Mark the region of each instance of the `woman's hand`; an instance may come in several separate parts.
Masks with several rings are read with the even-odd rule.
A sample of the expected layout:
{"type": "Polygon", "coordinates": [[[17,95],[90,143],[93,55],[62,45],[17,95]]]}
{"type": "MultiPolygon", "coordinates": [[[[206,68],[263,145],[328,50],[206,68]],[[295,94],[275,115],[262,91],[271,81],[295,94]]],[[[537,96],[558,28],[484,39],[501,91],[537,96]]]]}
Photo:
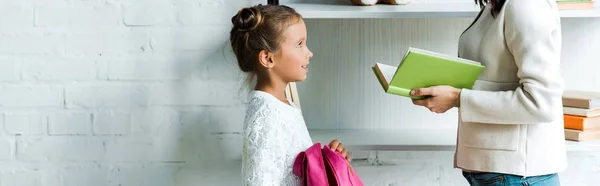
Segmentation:
{"type": "Polygon", "coordinates": [[[444,113],[448,110],[460,104],[460,95],[461,89],[456,88],[449,86],[444,85],[442,86],[435,86],[424,88],[418,88],[411,90],[411,95],[416,96],[429,96],[424,99],[413,99],[413,104],[426,107],[432,112],[439,113],[444,113]]]}
{"type": "Polygon", "coordinates": [[[351,158],[349,153],[348,153],[346,148],[336,139],[332,141],[331,141],[329,145],[330,149],[331,149],[338,152],[342,154],[348,162],[351,162],[351,158]]]}

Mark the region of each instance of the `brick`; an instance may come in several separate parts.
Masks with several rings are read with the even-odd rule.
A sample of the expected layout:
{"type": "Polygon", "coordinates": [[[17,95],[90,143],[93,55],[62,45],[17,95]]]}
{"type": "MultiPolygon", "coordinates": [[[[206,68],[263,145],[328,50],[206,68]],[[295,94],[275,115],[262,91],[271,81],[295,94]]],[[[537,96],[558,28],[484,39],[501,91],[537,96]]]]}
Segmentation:
{"type": "Polygon", "coordinates": [[[223,164],[216,166],[200,168],[184,168],[178,169],[176,173],[175,171],[177,186],[199,186],[222,185],[241,185],[241,162],[234,162],[240,164],[238,165],[223,164]]]}
{"type": "Polygon", "coordinates": [[[14,139],[6,137],[2,137],[1,139],[0,137],[0,160],[11,160],[13,159],[14,147],[14,139]]]}
{"type": "Polygon", "coordinates": [[[6,171],[2,172],[2,178],[0,181],[0,185],[5,186],[38,186],[42,186],[42,174],[40,170],[36,169],[32,169],[30,170],[18,170],[6,171]]]}
{"type": "Polygon", "coordinates": [[[74,0],[7,0],[10,1],[19,1],[20,4],[25,5],[31,6],[32,5],[47,5],[54,6],[61,5],[63,6],[69,4],[69,3],[74,0]]]}
{"type": "Polygon", "coordinates": [[[144,130],[144,134],[129,135],[125,138],[116,139],[107,142],[107,159],[114,161],[122,161],[126,162],[135,161],[161,161],[194,163],[199,161],[198,155],[202,149],[199,145],[202,140],[202,126],[208,122],[208,113],[203,108],[182,108],[180,109],[154,108],[152,109],[135,111],[132,120],[138,133],[144,130]]]}
{"type": "Polygon", "coordinates": [[[76,29],[69,31],[66,37],[66,53],[71,56],[90,56],[88,55],[97,56],[115,56],[131,54],[141,54],[145,52],[149,52],[150,50],[148,35],[147,31],[141,29],[125,28],[105,28],[99,29],[87,28],[85,29],[76,29]]]}
{"type": "Polygon", "coordinates": [[[197,142],[196,146],[201,149],[211,149],[210,151],[204,150],[200,151],[199,155],[201,163],[206,166],[217,166],[226,162],[239,161],[242,155],[242,146],[243,139],[241,133],[212,133],[209,135],[204,135],[202,141],[197,142]],[[232,148],[237,147],[239,148],[232,148]]]}
{"type": "Polygon", "coordinates": [[[22,137],[17,140],[16,158],[21,161],[44,161],[67,162],[71,163],[78,162],[98,161],[104,159],[104,148],[102,139],[80,136],[52,136],[48,137],[22,137]]]}
{"type": "Polygon", "coordinates": [[[63,106],[64,99],[63,92],[63,88],[58,87],[42,86],[5,86],[0,88],[0,107],[40,107],[44,106],[61,107],[63,106]]]}
{"type": "Polygon", "coordinates": [[[121,18],[121,11],[117,5],[108,4],[103,6],[39,6],[35,8],[35,26],[68,26],[72,27],[83,26],[118,26],[122,25],[121,18]]]}
{"type": "Polygon", "coordinates": [[[2,12],[2,16],[0,16],[0,21],[1,27],[8,27],[12,28],[19,27],[33,27],[33,21],[34,16],[33,9],[21,6],[0,6],[0,12],[2,12]]]}
{"type": "Polygon", "coordinates": [[[230,26],[232,24],[231,20],[232,16],[236,14],[240,7],[226,4],[206,3],[200,4],[183,4],[178,6],[177,17],[180,24],[187,26],[195,26],[218,25],[226,25],[230,26]]]}
{"type": "Polygon", "coordinates": [[[32,55],[61,55],[65,53],[65,47],[64,43],[65,39],[63,35],[55,33],[21,33],[14,35],[4,35],[0,34],[0,41],[5,44],[0,45],[0,54],[8,54],[19,55],[23,54],[32,55]]]}
{"type": "Polygon", "coordinates": [[[6,133],[14,135],[36,135],[47,134],[47,119],[46,117],[36,113],[5,113],[5,119],[4,128],[6,133]]]}
{"type": "Polygon", "coordinates": [[[230,47],[225,47],[222,51],[216,52],[210,52],[202,53],[201,62],[194,64],[198,66],[194,68],[199,70],[199,76],[195,76],[202,80],[225,81],[238,81],[243,83],[247,76],[247,74],[242,72],[239,68],[237,61],[231,52],[230,47]]]}
{"type": "Polygon", "coordinates": [[[119,58],[106,60],[108,71],[107,75],[109,80],[174,80],[189,79],[196,70],[192,66],[198,59],[193,57],[199,55],[195,54],[177,54],[177,56],[165,55],[164,54],[156,55],[150,54],[152,55],[141,55],[134,58],[126,57],[128,58],[119,58]]]}
{"type": "Polygon", "coordinates": [[[123,5],[123,21],[126,26],[167,26],[175,24],[175,11],[173,5],[169,4],[145,3],[144,4],[138,3],[134,4],[128,3],[123,5]]]}
{"type": "MultiPolygon", "coordinates": [[[[117,186],[117,184],[112,184],[113,180],[109,179],[110,170],[107,166],[99,165],[77,165],[75,166],[71,166],[63,168],[64,169],[59,170],[59,174],[63,181],[62,186],[108,186],[106,185],[113,186],[117,186]]],[[[126,186],[125,184],[121,186],[126,186]]]]}
{"type": "Polygon", "coordinates": [[[110,107],[135,107],[147,105],[148,99],[148,90],[145,86],[133,84],[126,84],[108,83],[106,84],[84,85],[74,85],[66,88],[66,103],[67,108],[87,108],[110,107]]]}
{"type": "Polygon", "coordinates": [[[103,111],[94,113],[93,126],[93,135],[125,135],[130,133],[131,129],[131,115],[127,113],[116,112],[110,111],[103,111]]]}
{"type": "Polygon", "coordinates": [[[196,105],[232,105],[242,103],[240,95],[244,93],[239,91],[239,87],[237,87],[237,82],[209,81],[201,81],[199,82],[188,82],[164,83],[153,86],[150,96],[150,105],[196,105]]]}
{"type": "Polygon", "coordinates": [[[216,52],[221,50],[226,45],[228,45],[229,30],[231,26],[217,26],[213,27],[197,27],[175,28],[154,29],[150,31],[150,42],[154,50],[159,52],[174,51],[209,51],[216,52]]]}
{"type": "Polygon", "coordinates": [[[22,78],[25,80],[93,80],[98,78],[97,72],[96,65],[95,61],[91,59],[84,59],[50,58],[46,57],[45,59],[42,59],[25,62],[22,63],[22,78]]]}
{"type": "Polygon", "coordinates": [[[49,121],[49,127],[48,125],[50,135],[86,135],[91,134],[92,130],[91,118],[91,114],[87,113],[58,113],[50,116],[49,121]]]}
{"type": "Polygon", "coordinates": [[[15,62],[7,60],[0,60],[0,66],[2,66],[2,68],[0,68],[0,82],[7,81],[17,81],[21,78],[19,78],[17,66],[15,62]]]}
{"type": "Polygon", "coordinates": [[[111,167],[108,179],[114,182],[114,185],[131,186],[139,185],[140,186],[180,186],[175,181],[174,174],[181,165],[182,164],[175,164],[171,163],[167,164],[161,163],[155,164],[129,165],[120,165],[113,167],[111,167]]]}
{"type": "Polygon", "coordinates": [[[208,123],[203,123],[207,125],[202,131],[210,132],[208,134],[229,133],[235,133],[240,134],[243,129],[244,119],[245,121],[246,110],[244,105],[234,105],[236,106],[224,107],[210,107],[208,110],[209,115],[209,119],[208,123]]]}
{"type": "Polygon", "coordinates": [[[197,151],[200,148],[189,143],[184,144],[177,138],[156,138],[154,139],[146,137],[142,138],[122,138],[109,141],[106,144],[106,158],[111,161],[120,162],[137,162],[142,161],[165,162],[181,163],[186,162],[193,162],[198,160],[197,151]]]}

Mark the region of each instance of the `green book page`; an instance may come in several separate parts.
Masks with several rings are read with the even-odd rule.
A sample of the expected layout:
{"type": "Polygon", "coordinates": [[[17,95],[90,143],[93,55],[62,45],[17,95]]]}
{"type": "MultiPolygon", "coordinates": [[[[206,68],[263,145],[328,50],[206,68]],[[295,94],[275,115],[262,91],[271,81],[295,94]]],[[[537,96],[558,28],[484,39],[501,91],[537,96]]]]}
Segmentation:
{"type": "Polygon", "coordinates": [[[427,87],[438,85],[449,85],[458,88],[464,88],[471,89],[476,79],[478,78],[484,67],[478,64],[467,63],[456,61],[453,59],[438,57],[414,52],[410,51],[398,68],[391,82],[388,92],[393,91],[400,95],[413,98],[423,98],[421,97],[411,97],[409,93],[411,89],[427,87]]]}

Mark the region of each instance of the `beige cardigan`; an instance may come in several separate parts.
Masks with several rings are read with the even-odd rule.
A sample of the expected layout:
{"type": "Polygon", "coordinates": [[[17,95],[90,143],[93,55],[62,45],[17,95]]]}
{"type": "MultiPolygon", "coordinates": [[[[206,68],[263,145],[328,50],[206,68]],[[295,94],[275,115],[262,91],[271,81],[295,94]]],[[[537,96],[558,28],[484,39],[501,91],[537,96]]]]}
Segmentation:
{"type": "Polygon", "coordinates": [[[567,165],[563,126],[562,95],[564,85],[560,70],[561,38],[560,18],[555,0],[507,0],[502,10],[495,17],[491,15],[491,7],[486,7],[478,19],[461,35],[459,43],[459,56],[465,58],[482,62],[486,67],[472,90],[463,89],[460,96],[459,121],[455,167],[473,171],[493,172],[527,176],[541,175],[563,171],[567,165]]]}

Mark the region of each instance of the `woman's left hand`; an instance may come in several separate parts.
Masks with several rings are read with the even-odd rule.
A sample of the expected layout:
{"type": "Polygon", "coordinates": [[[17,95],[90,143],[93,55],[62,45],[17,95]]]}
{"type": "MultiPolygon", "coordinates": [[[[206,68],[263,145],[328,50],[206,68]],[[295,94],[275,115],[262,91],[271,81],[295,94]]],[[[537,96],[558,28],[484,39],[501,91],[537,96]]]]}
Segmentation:
{"type": "Polygon", "coordinates": [[[424,88],[418,88],[411,90],[411,95],[416,96],[429,96],[424,99],[413,99],[413,104],[426,107],[432,112],[439,113],[444,113],[448,110],[460,104],[460,95],[461,89],[456,88],[449,86],[444,85],[442,86],[435,86],[424,88]]]}

